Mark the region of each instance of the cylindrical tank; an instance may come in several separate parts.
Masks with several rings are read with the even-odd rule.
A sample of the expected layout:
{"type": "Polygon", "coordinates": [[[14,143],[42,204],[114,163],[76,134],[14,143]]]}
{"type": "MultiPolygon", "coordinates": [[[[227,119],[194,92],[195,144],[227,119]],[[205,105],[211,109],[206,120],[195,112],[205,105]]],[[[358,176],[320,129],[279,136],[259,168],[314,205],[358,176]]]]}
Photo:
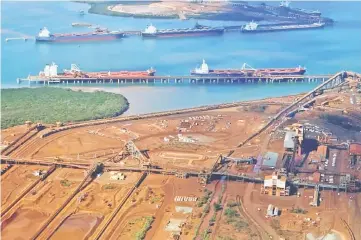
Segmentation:
{"type": "Polygon", "coordinates": [[[57,76],[58,64],[57,66],[54,62],[50,67],[50,76],[57,76]]]}
{"type": "Polygon", "coordinates": [[[48,77],[49,75],[50,77],[50,67],[47,63],[44,69],[44,75],[48,77]]]}

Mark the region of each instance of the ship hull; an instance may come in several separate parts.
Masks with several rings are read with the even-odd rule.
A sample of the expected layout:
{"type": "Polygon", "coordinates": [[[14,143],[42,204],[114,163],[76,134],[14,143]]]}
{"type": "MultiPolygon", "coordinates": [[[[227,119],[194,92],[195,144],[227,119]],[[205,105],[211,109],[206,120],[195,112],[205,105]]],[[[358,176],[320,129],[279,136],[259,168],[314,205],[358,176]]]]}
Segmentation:
{"type": "Polygon", "coordinates": [[[111,40],[120,39],[125,37],[125,33],[118,33],[114,34],[110,34],[92,35],[79,35],[59,36],[55,36],[53,35],[49,37],[36,37],[36,41],[39,42],[68,42],[87,41],[98,41],[111,40]]]}
{"type": "Polygon", "coordinates": [[[285,28],[262,28],[253,30],[249,30],[243,29],[240,31],[243,33],[256,33],[271,32],[288,31],[302,30],[306,30],[319,29],[324,28],[324,26],[311,26],[309,27],[303,27],[285,28]]]}
{"type": "Polygon", "coordinates": [[[199,32],[193,31],[195,32],[158,32],[154,34],[146,33],[142,33],[142,37],[145,38],[165,38],[184,37],[194,37],[209,36],[222,35],[224,31],[223,29],[221,30],[212,30],[199,32]]]}
{"type": "Polygon", "coordinates": [[[304,75],[306,71],[306,70],[301,68],[301,69],[278,70],[276,69],[263,69],[248,71],[250,70],[227,70],[227,72],[222,72],[225,70],[210,70],[210,72],[206,74],[198,73],[191,71],[191,75],[193,76],[202,77],[250,77],[271,76],[287,76],[304,75]]]}
{"type": "Polygon", "coordinates": [[[307,70],[302,69],[298,71],[282,72],[271,72],[273,73],[262,72],[262,75],[272,75],[281,76],[292,75],[290,76],[295,75],[304,75],[306,71],[307,70]]]}
{"type": "Polygon", "coordinates": [[[192,77],[193,76],[204,77],[245,77],[246,75],[246,73],[226,73],[228,74],[224,73],[213,73],[203,74],[191,72],[192,77]]]}

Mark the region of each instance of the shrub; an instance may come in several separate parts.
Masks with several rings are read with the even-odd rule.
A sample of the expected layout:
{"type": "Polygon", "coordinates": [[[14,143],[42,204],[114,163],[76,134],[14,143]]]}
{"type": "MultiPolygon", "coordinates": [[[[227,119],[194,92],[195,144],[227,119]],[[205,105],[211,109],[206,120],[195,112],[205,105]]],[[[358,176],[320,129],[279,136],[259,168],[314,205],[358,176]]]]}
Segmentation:
{"type": "Polygon", "coordinates": [[[238,217],[239,215],[237,211],[231,208],[228,208],[226,209],[224,214],[229,218],[238,217]]]}
{"type": "Polygon", "coordinates": [[[17,125],[20,125],[27,121],[53,124],[57,122],[82,121],[118,116],[128,109],[129,104],[126,98],[119,94],[100,92],[93,93],[72,91],[68,89],[49,87],[43,87],[39,88],[1,89],[1,111],[2,115],[1,128],[3,129],[17,125]]]}
{"type": "Polygon", "coordinates": [[[222,209],[222,206],[218,203],[214,203],[213,206],[216,212],[217,211],[218,211],[222,209]]]}
{"type": "Polygon", "coordinates": [[[64,179],[60,181],[61,185],[65,187],[68,187],[72,185],[73,184],[69,181],[70,180],[64,179]]]}

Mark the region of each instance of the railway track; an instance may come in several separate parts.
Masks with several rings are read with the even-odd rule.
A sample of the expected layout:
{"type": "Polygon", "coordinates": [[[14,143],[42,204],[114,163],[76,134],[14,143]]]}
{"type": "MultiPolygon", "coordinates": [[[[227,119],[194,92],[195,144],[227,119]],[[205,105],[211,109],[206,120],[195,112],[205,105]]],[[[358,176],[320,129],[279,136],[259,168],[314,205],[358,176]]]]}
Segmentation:
{"type": "Polygon", "coordinates": [[[341,219],[341,220],[344,225],[347,229],[351,238],[351,240],[356,240],[356,238],[351,228],[347,222],[342,218],[341,219]]]}
{"type": "Polygon", "coordinates": [[[54,164],[53,166],[49,168],[47,172],[41,177],[39,178],[28,187],[8,206],[4,209],[3,209],[1,213],[1,217],[2,217],[10,211],[25,195],[30,192],[30,190],[34,188],[38,183],[45,180],[51,173],[55,171],[56,167],[54,164]]]}
{"type": "Polygon", "coordinates": [[[24,145],[17,151],[12,154],[11,156],[16,157],[31,157],[36,153],[42,148],[46,145],[57,139],[71,134],[76,134],[73,132],[61,132],[61,133],[51,136],[47,137],[49,138],[43,139],[38,137],[34,138],[29,141],[24,145]]]}
{"type": "Polygon", "coordinates": [[[41,228],[37,230],[37,232],[30,238],[33,240],[38,239],[41,234],[46,230],[53,221],[62,211],[81,190],[89,179],[92,180],[93,176],[93,175],[97,170],[99,166],[100,165],[93,165],[91,169],[89,169],[88,173],[83,180],[78,186],[76,189],[61,206],[61,207],[57,209],[55,213],[47,219],[47,221],[43,224],[41,228]]]}
{"type": "Polygon", "coordinates": [[[133,193],[135,189],[137,189],[146,177],[147,175],[144,171],[143,173],[136,183],[135,184],[128,192],[114,211],[110,217],[101,229],[97,234],[94,240],[98,240],[103,238],[100,237],[102,237],[104,233],[107,229],[118,213],[121,209],[132,194],[133,193]]]}
{"type": "Polygon", "coordinates": [[[30,128],[23,134],[9,145],[4,149],[2,151],[2,155],[9,155],[17,149],[24,144],[35,135],[37,134],[40,129],[39,126],[34,126],[30,128]]]}
{"type": "Polygon", "coordinates": [[[163,117],[171,115],[184,114],[196,112],[206,111],[227,108],[241,106],[247,106],[251,104],[257,104],[279,105],[277,104],[283,105],[286,103],[282,101],[270,101],[266,99],[257,100],[242,102],[228,103],[222,104],[201,106],[199,107],[181,109],[177,110],[160,112],[150,113],[140,115],[136,115],[124,117],[117,117],[108,119],[94,120],[86,121],[78,123],[72,125],[68,125],[50,130],[40,137],[45,138],[56,133],[76,128],[95,126],[104,124],[108,124],[128,121],[144,119],[152,118],[163,117]]]}
{"type": "MultiPolygon", "coordinates": [[[[264,240],[269,238],[264,238],[264,237],[261,232],[256,224],[255,225],[252,219],[250,219],[250,218],[246,212],[242,203],[242,201],[240,195],[237,195],[236,197],[237,207],[241,215],[250,223],[254,226],[254,230],[255,230],[257,235],[260,240],[264,240]]],[[[266,236],[268,237],[268,235],[266,236]]]]}

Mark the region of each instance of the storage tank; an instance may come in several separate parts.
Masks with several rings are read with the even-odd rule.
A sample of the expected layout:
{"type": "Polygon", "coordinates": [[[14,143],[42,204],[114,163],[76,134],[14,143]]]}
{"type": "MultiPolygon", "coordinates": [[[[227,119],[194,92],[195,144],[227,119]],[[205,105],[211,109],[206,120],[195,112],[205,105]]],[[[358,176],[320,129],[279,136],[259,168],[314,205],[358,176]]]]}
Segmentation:
{"type": "Polygon", "coordinates": [[[274,216],[278,216],[279,215],[279,211],[278,207],[275,207],[273,214],[274,216]]]}
{"type": "Polygon", "coordinates": [[[269,204],[267,211],[267,215],[269,216],[273,216],[273,210],[274,208],[272,204],[269,204]]]}
{"type": "Polygon", "coordinates": [[[50,75],[50,67],[47,63],[44,68],[44,76],[49,77],[50,75]]]}
{"type": "Polygon", "coordinates": [[[59,66],[54,63],[52,63],[52,65],[50,67],[50,76],[57,76],[58,74],[57,73],[58,67],[59,66]]]}

